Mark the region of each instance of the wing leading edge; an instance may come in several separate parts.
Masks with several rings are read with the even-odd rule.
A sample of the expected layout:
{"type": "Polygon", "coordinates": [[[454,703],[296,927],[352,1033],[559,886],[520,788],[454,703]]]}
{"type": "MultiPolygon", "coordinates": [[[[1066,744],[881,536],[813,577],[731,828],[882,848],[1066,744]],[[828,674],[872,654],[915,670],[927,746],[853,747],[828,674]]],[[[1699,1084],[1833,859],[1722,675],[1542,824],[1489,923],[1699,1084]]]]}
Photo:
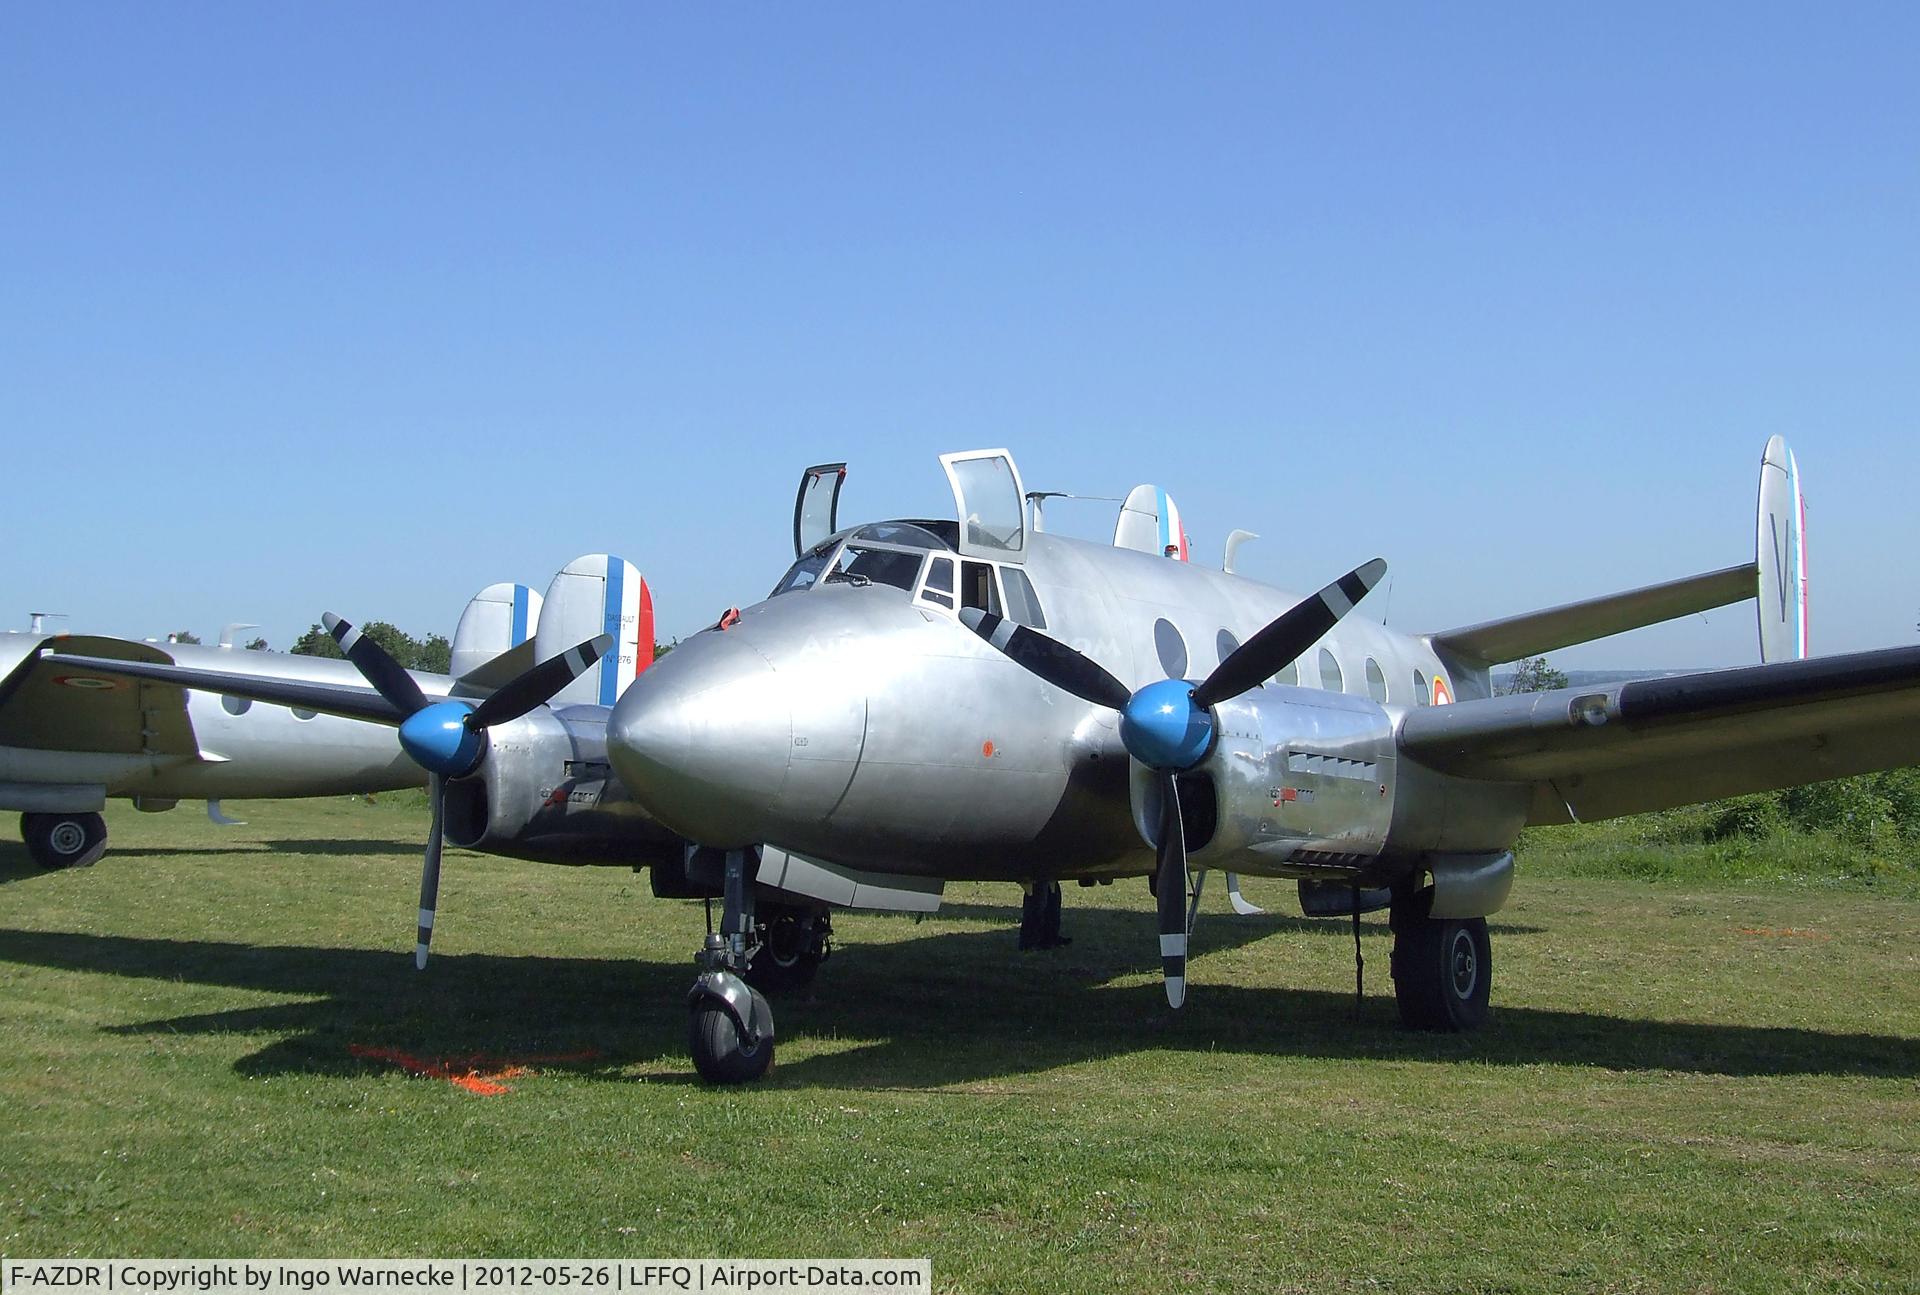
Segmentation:
{"type": "Polygon", "coordinates": [[[1618,684],[1606,688],[1527,693],[1417,710],[1407,715],[1398,741],[1405,756],[1441,772],[1478,780],[1532,785],[1528,823],[1538,825],[1605,818],[1920,763],[1920,648],[1898,648],[1618,684]]]}

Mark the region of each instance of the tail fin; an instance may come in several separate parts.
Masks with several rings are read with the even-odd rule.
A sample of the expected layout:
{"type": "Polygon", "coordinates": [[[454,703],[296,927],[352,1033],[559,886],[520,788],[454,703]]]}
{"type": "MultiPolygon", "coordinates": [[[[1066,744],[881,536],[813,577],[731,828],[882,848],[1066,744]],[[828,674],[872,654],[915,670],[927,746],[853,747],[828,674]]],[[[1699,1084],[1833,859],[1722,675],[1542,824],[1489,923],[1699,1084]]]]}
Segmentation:
{"type": "Polygon", "coordinates": [[[1809,626],[1805,539],[1805,506],[1795,457],[1782,436],[1775,435],[1767,444],[1762,463],[1757,522],[1758,612],[1761,658],[1764,663],[1805,658],[1809,655],[1809,626]]]}
{"type": "Polygon", "coordinates": [[[537,658],[543,661],[596,634],[607,633],[616,640],[605,656],[553,698],[552,705],[585,704],[613,705],[627,684],[653,662],[654,622],[651,592],[635,565],[617,557],[598,553],[575,559],[555,576],[547,591],[536,634],[537,658]]]}
{"type": "Polygon", "coordinates": [[[1472,670],[1525,658],[1749,599],[1758,599],[1762,661],[1786,659],[1806,654],[1806,591],[1801,502],[1796,465],[1782,437],[1771,439],[1763,456],[1759,501],[1759,543],[1755,561],[1682,579],[1430,635],[1431,646],[1448,659],[1472,670]]]}
{"type": "Polygon", "coordinates": [[[451,673],[456,679],[470,675],[501,654],[528,641],[533,635],[541,612],[542,598],[528,586],[509,582],[489,585],[469,602],[458,623],[452,644],[451,673]]]}

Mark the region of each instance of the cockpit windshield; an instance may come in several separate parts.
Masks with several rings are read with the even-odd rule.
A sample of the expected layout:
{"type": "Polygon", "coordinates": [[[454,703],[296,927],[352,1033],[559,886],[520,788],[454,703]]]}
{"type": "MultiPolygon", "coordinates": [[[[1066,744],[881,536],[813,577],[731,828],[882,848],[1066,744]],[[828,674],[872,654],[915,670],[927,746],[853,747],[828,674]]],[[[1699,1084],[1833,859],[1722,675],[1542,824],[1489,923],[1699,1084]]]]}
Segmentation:
{"type": "Polygon", "coordinates": [[[774,588],[772,596],[809,589],[821,583],[846,583],[858,586],[880,584],[910,591],[915,588],[929,550],[946,550],[950,545],[923,527],[903,522],[873,523],[822,542],[795,562],[774,588]]]}
{"type": "Polygon", "coordinates": [[[833,555],[837,547],[837,541],[829,541],[818,546],[795,562],[776,585],[770,597],[811,588],[825,569],[828,561],[833,555]]]}
{"type": "Polygon", "coordinates": [[[925,557],[924,552],[863,545],[850,541],[845,547],[840,558],[824,578],[829,582],[844,581],[855,584],[884,584],[910,591],[915,584],[925,557]]]}

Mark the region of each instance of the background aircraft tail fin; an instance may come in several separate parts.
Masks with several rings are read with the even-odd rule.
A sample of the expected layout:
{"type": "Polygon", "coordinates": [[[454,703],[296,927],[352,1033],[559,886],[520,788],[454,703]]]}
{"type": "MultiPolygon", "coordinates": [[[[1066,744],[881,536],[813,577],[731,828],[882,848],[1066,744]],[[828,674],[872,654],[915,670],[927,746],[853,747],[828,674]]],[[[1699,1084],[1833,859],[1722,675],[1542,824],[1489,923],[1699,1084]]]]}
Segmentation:
{"type": "Polygon", "coordinates": [[[1150,484],[1142,484],[1130,491],[1120,510],[1113,541],[1113,546],[1152,554],[1172,556],[1181,561],[1190,560],[1190,546],[1177,506],[1166,492],[1150,484]],[[1166,553],[1170,545],[1176,550],[1173,554],[1166,553]]]}
{"type": "Polygon", "coordinates": [[[460,617],[452,643],[451,674],[458,679],[465,679],[502,654],[532,639],[541,613],[542,597],[528,586],[510,582],[489,585],[470,601],[460,617]]]}
{"type": "Polygon", "coordinates": [[[551,705],[592,704],[611,706],[634,677],[653,663],[654,617],[650,590],[636,566],[620,558],[598,553],[577,558],[555,576],[546,593],[536,633],[536,658],[544,661],[597,634],[607,633],[616,640],[605,656],[552,698],[551,705]]]}
{"type": "Polygon", "coordinates": [[[1776,436],[1769,441],[1763,457],[1759,494],[1757,554],[1754,561],[1682,579],[1446,631],[1429,636],[1432,645],[1441,655],[1466,667],[1483,669],[1749,599],[1759,600],[1761,658],[1767,662],[1805,657],[1807,622],[1803,510],[1797,468],[1783,438],[1776,436]]]}

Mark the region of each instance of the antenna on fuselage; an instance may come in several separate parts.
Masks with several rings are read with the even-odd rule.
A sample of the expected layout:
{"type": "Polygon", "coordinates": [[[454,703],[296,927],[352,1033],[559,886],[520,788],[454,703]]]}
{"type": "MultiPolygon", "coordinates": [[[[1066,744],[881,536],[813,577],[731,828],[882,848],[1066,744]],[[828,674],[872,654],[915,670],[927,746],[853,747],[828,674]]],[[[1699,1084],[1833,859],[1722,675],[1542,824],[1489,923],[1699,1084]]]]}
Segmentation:
{"type": "Polygon", "coordinates": [[[35,634],[45,633],[44,623],[49,618],[64,619],[69,614],[57,612],[30,611],[30,633],[35,634]]]}
{"type": "Polygon", "coordinates": [[[1109,502],[1124,502],[1117,497],[1090,496],[1058,491],[1028,491],[1025,495],[1029,510],[1030,520],[1030,529],[1035,533],[1044,533],[1044,502],[1048,499],[1057,498],[1064,499],[1109,502]]]}

